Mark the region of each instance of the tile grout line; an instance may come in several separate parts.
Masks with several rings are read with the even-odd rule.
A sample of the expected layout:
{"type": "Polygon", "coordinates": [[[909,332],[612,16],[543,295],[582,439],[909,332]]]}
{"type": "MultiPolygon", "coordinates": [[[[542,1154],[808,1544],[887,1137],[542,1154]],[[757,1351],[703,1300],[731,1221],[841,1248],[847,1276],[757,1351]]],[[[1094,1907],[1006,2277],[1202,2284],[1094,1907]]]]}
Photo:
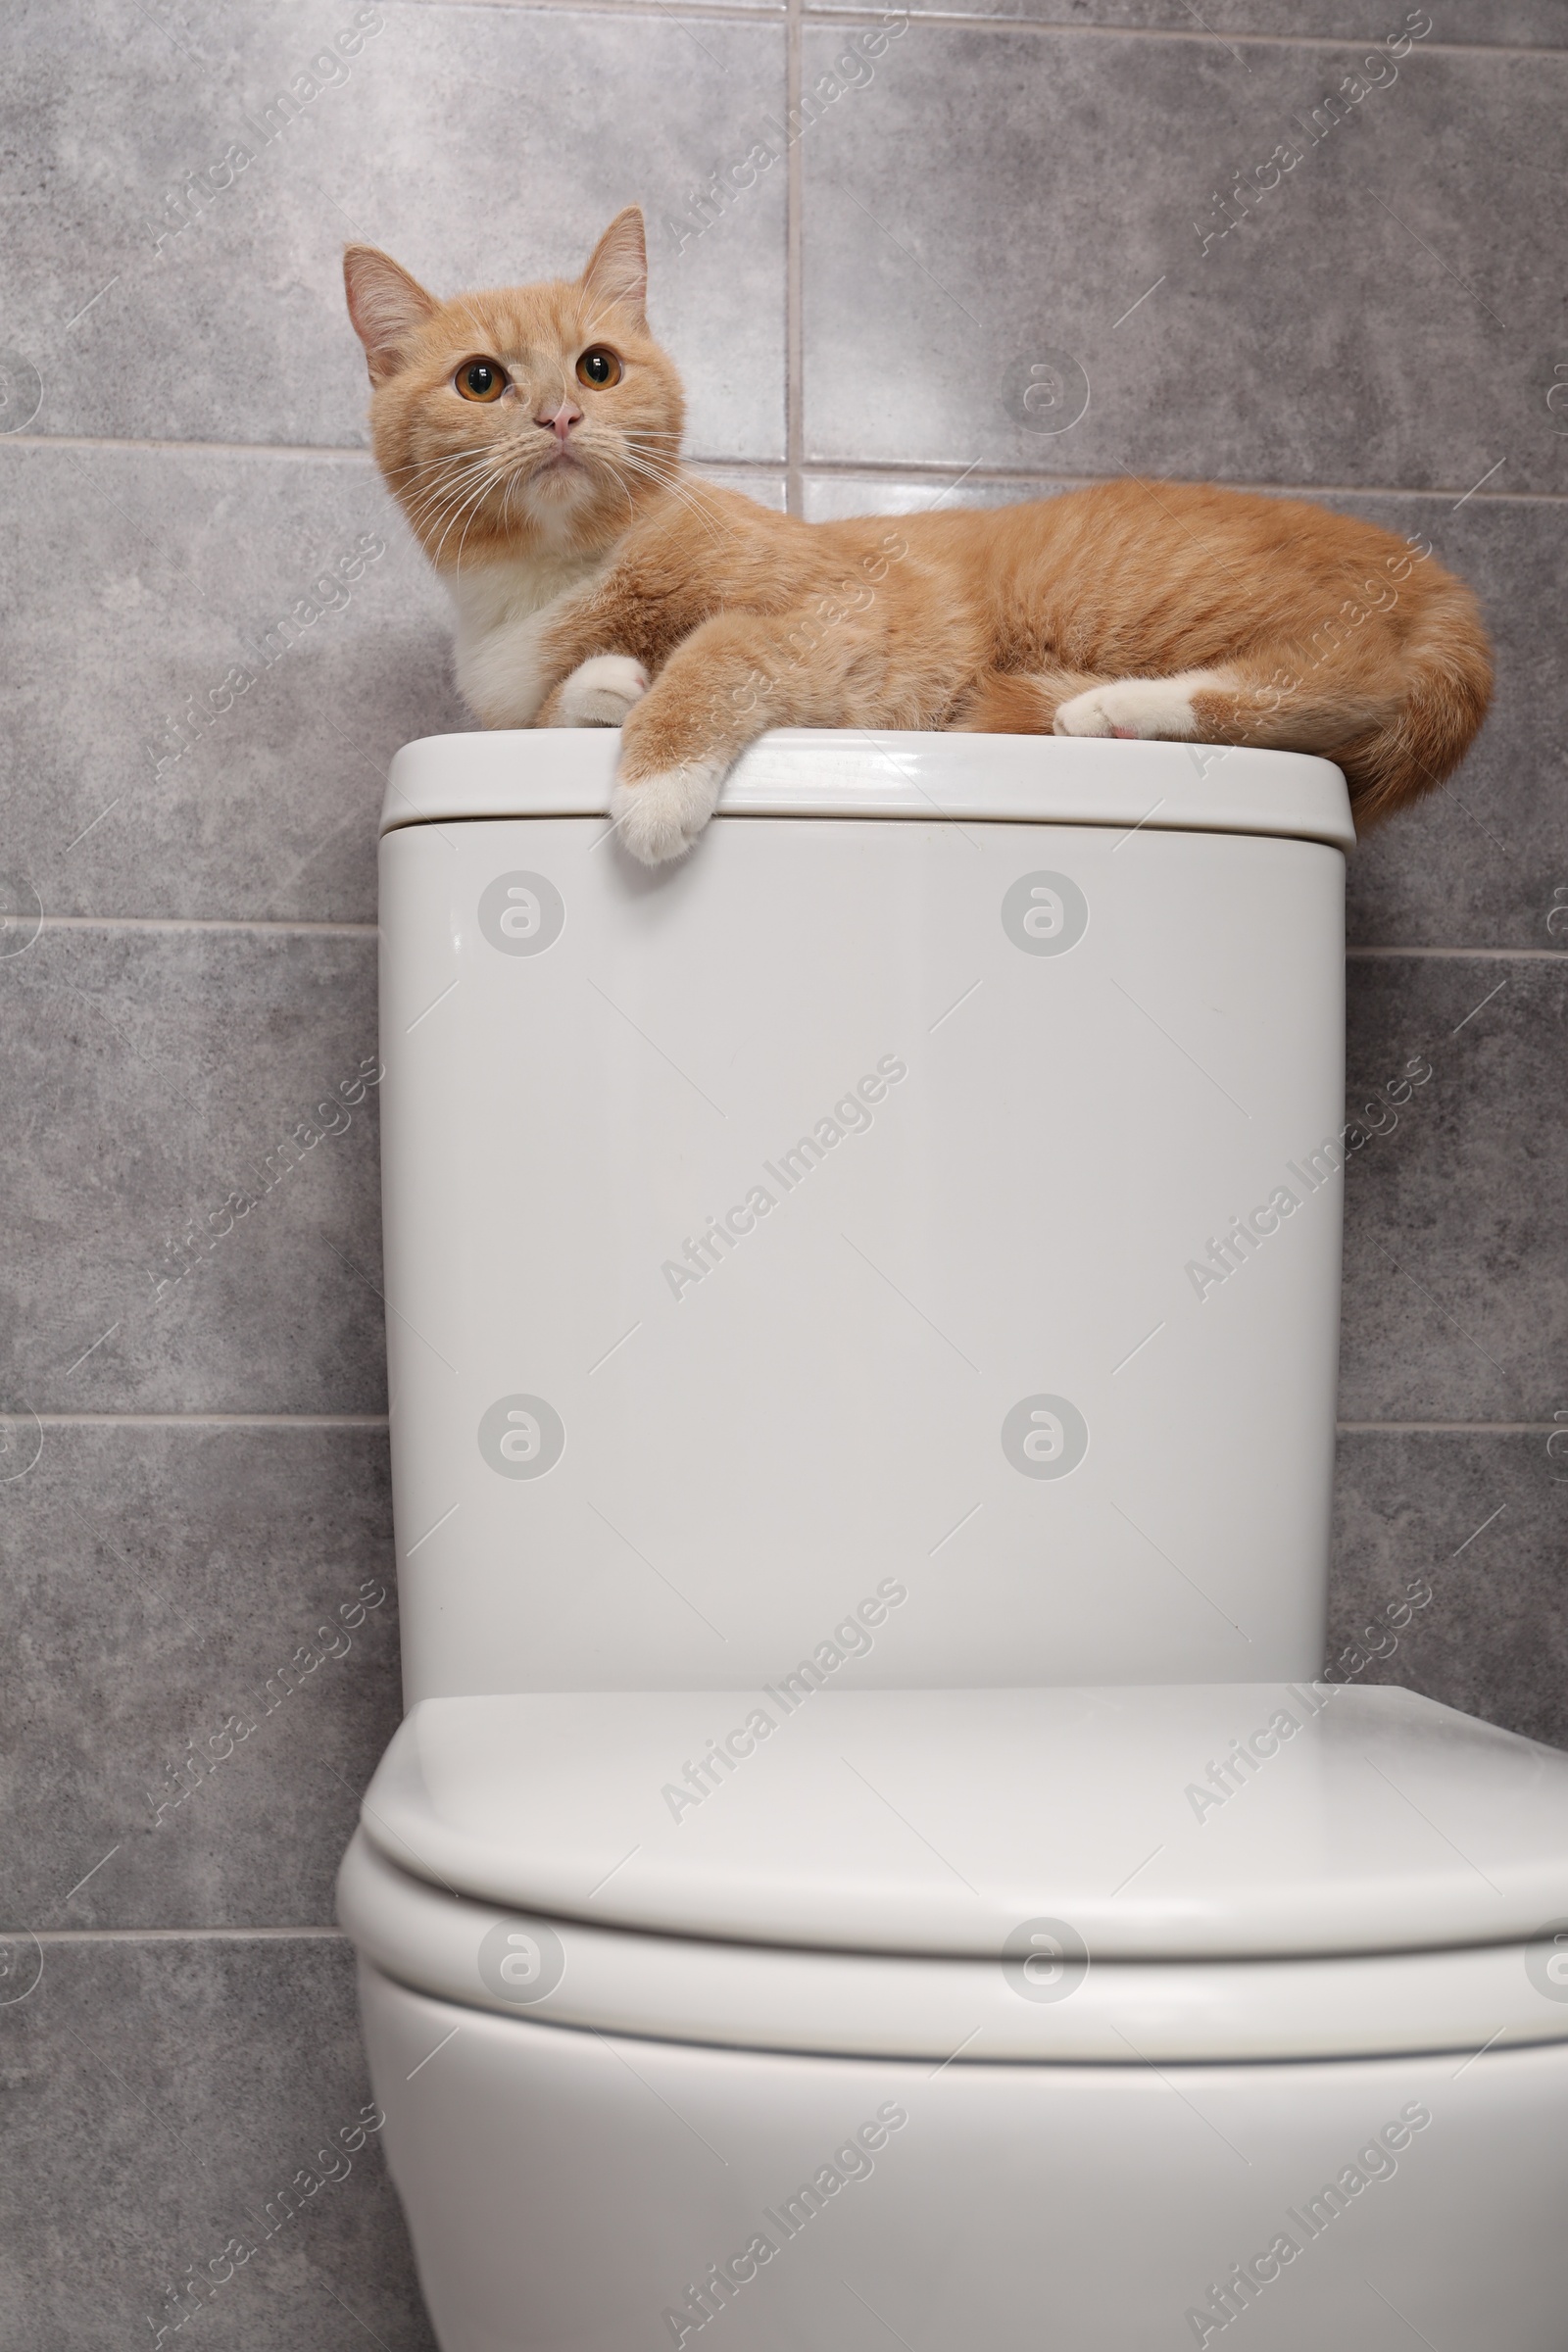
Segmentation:
{"type": "MultiPolygon", "coordinates": [[[[906,10],[913,23],[954,29],[1069,35],[1073,37],[1212,45],[1219,36],[1208,29],[1101,24],[911,7],[906,10]]],[[[1383,36],[1375,33],[1340,37],[1324,34],[1277,34],[1224,30],[1224,43],[1293,51],[1301,49],[1349,52],[1383,36]]],[[[1515,45],[1427,41],[1422,52],[1454,57],[1553,58],[1568,55],[1564,44],[1515,45]]],[[[808,5],[808,16],[825,21],[858,20],[885,12],[868,8],[808,5]]]]}
{"type": "Polygon", "coordinates": [[[1528,1435],[1548,1434],[1561,1429],[1562,1424],[1550,1422],[1512,1422],[1504,1423],[1450,1421],[1341,1421],[1336,1423],[1336,1434],[1441,1434],[1528,1435]]]}
{"type": "Polygon", "coordinates": [[[802,0],[786,0],[786,89],[785,94],[786,165],[786,455],[785,485],[787,514],[799,516],[804,513],[803,452],[804,448],[803,176],[799,141],[790,135],[801,101],[802,56],[801,24],[802,0]]]}
{"type": "MultiPolygon", "coordinates": [[[[1216,34],[1183,27],[1097,24],[1048,19],[968,14],[950,10],[909,8],[911,21],[945,28],[1107,38],[1128,41],[1174,41],[1197,45],[1212,44],[1216,34]]],[[[551,12],[610,14],[646,21],[646,11],[633,0],[416,0],[416,5],[447,8],[481,7],[500,13],[551,12]]],[[[1234,32],[1226,28],[1225,41],[1262,48],[1352,51],[1381,36],[1374,32],[1351,35],[1234,32]]],[[[724,5],[722,0],[680,0],[679,6],[654,0],[662,15],[754,24],[777,23],[781,10],[775,5],[724,5]]],[[[1497,44],[1481,42],[1428,41],[1423,53],[1456,57],[1551,58],[1568,54],[1562,44],[1497,44]]],[[[882,22],[888,10],[875,6],[805,6],[803,15],[819,21],[882,22]]]]}
{"type": "Polygon", "coordinates": [[[1490,960],[1511,960],[1544,962],[1568,962],[1568,949],[1483,947],[1354,946],[1346,948],[1346,959],[1490,960]]]}
{"type": "Polygon", "coordinates": [[[119,452],[194,451],[225,456],[259,456],[282,459],[313,458],[374,466],[369,448],[344,445],[208,440],[203,438],[157,438],[108,434],[17,432],[0,441],[0,450],[106,450],[119,452]]]}
{"type": "Polygon", "coordinates": [[[27,1930],[40,1945],[145,1940],[247,1940],[313,1939],[349,1941],[345,1931],[333,1926],[289,1926],[209,1927],[157,1928],[153,1927],[109,1928],[71,1931],[53,1930],[27,1930]]]}
{"type": "MultiPolygon", "coordinates": [[[[374,466],[369,450],[323,445],[82,435],[18,435],[0,438],[0,455],[9,449],[178,453],[289,460],[314,459],[374,466]]],[[[803,445],[793,461],[788,446],[782,460],[688,456],[685,462],[696,470],[774,478],[796,466],[803,483],[813,480],[950,482],[960,462],[932,459],[806,459],[803,445]]],[[[1217,486],[1264,495],[1289,497],[1452,501],[1458,485],[1227,480],[1217,486]]],[[[1071,473],[1058,476],[1039,469],[974,465],[964,470],[965,480],[1064,490],[1118,478],[1117,474],[1071,473]]],[[[1468,488],[1461,494],[1481,506],[1557,506],[1568,504],[1568,491],[1475,491],[1468,488]]],[[[803,392],[801,368],[790,369],[787,357],[787,401],[791,382],[803,392]]],[[[1167,481],[1210,481],[1212,477],[1158,476],[1167,481]]]]}
{"type": "MultiPolygon", "coordinates": [[[[195,451],[213,455],[289,459],[312,458],[350,463],[373,471],[374,458],[368,447],[356,445],[311,444],[213,440],[200,437],[143,437],[112,434],[17,432],[0,438],[0,449],[108,450],[122,452],[163,452],[195,451]]],[[[696,468],[777,475],[782,469],[783,459],[721,457],[687,452],[686,463],[696,468]]]]}
{"type": "Polygon", "coordinates": [[[389,1429],[389,1415],[223,1413],[194,1411],[186,1413],[83,1412],[44,1412],[33,1415],[40,1428],[105,1427],[188,1428],[277,1428],[297,1430],[337,1429],[380,1431],[389,1429]]]}
{"type": "Polygon", "coordinates": [[[106,928],[167,932],[193,930],[297,933],[310,936],[378,937],[377,923],[319,921],[263,917],[246,918],[107,915],[55,915],[46,913],[39,918],[39,930],[106,928]]]}
{"type": "MultiPolygon", "coordinates": [[[[460,7],[482,8],[501,13],[548,12],[610,14],[647,22],[648,10],[636,0],[411,0],[411,5],[443,8],[455,12],[460,7]]],[[[651,0],[660,15],[677,21],[683,17],[752,25],[778,24],[784,12],[779,0],[760,0],[759,5],[746,5],[743,0],[680,0],[673,6],[666,0],[651,0]]]]}

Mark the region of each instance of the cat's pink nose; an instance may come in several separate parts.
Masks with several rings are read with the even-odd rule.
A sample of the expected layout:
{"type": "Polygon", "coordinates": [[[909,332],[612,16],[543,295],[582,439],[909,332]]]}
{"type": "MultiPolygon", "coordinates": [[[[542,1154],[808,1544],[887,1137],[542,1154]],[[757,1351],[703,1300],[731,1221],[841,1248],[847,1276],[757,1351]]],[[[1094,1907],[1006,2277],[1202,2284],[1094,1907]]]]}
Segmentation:
{"type": "Polygon", "coordinates": [[[569,401],[564,399],[558,411],[552,416],[542,415],[536,416],[534,421],[542,429],[554,432],[562,444],[565,444],[572,426],[582,418],[583,412],[569,401]]]}

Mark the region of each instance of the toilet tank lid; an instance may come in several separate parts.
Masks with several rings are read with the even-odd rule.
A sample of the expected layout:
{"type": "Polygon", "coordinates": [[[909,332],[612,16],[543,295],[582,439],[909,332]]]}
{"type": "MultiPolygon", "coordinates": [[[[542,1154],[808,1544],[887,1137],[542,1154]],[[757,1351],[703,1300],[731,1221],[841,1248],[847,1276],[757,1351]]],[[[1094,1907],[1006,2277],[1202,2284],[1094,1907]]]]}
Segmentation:
{"type": "Polygon", "coordinates": [[[364,1799],[363,1830],[395,1868],[466,1897],[609,1927],[780,1946],[1000,1957],[1034,1932],[1106,1959],[1183,1959],[1446,1949],[1568,1936],[1568,1756],[1396,1688],[1259,1684],[1076,1689],[559,1692],[424,1699],[399,1729],[364,1799]]]}
{"type": "MultiPolygon", "coordinates": [[[[1159,742],[848,730],[774,730],[746,751],[722,788],[720,815],[1006,821],[1247,834],[1299,839],[1348,850],[1356,840],[1344,776],[1331,761],[1301,754],[1159,742]]],[[[615,729],[580,728],[478,732],[426,738],[402,747],[391,762],[380,830],[466,820],[604,814],[619,747],[615,729]]]]}

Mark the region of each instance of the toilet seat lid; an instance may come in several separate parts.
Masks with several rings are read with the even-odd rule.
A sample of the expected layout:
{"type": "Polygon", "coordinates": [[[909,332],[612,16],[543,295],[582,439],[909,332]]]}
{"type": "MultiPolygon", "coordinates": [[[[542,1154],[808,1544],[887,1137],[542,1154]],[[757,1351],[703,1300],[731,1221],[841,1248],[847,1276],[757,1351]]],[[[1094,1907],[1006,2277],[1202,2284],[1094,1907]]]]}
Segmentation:
{"type": "MultiPolygon", "coordinates": [[[[1232,747],[1217,754],[1191,744],[1028,735],[986,736],[876,729],[777,729],[745,750],[724,782],[718,812],[723,817],[857,818],[1046,823],[1282,836],[1349,850],[1356,840],[1345,779],[1338,766],[1314,755],[1232,747]]],[[[604,813],[620,749],[614,729],[562,728],[485,731],[422,739],[400,748],[391,763],[380,831],[426,823],[604,813]]]]}
{"type": "Polygon", "coordinates": [[[1568,1922],[1568,1756],[1394,1687],[1233,1684],[1095,1689],[831,1690],[561,1692],[425,1699],[405,1719],[365,1796],[365,1834],[396,1868],[462,1895],[605,1926],[787,1947],[990,1956],[1030,1934],[1108,1959],[1272,1956],[1433,1949],[1527,1940],[1568,1922]]]}

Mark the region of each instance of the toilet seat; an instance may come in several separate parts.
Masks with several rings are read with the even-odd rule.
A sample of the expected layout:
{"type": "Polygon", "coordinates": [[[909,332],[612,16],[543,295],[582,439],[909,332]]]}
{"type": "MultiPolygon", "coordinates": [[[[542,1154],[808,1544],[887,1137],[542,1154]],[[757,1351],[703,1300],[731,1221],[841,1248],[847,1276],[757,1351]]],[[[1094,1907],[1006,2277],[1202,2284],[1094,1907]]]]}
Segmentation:
{"type": "Polygon", "coordinates": [[[339,1883],[340,1918],[368,1965],[414,1989],[525,2021],[744,2048],[983,2062],[1248,2061],[1465,2049],[1568,2038],[1568,1757],[1394,1688],[1228,1685],[1096,1690],[823,1692],[743,1759],[687,1806],[669,1795],[706,1778],[663,1779],[712,1750],[758,1698],[723,1691],[558,1693],[422,1701],[401,1728],[372,1783],[339,1883]],[[494,1954],[511,1937],[546,1962],[516,1988],[497,1977],[494,1954]],[[1227,1795],[1209,1764],[1247,1752],[1227,1795]],[[1256,1731],[1285,1716],[1297,1729],[1270,1747],[1256,1731]]]}
{"type": "Polygon", "coordinates": [[[565,2027],[689,2044],[838,2056],[1033,2063],[1227,2062],[1376,2056],[1568,2040],[1568,2004],[1544,2000],[1526,1965],[1533,1954],[1544,1965],[1550,1946],[1503,1944],[1437,1951],[1252,1961],[1093,1963],[1070,1998],[1042,2002],[1017,1997],[997,1961],[800,1950],[599,1928],[452,1897],[388,1864],[361,1833],[339,1874],[338,1914],[366,1963],[411,1989],[466,2007],[565,2027]],[[496,1928],[556,1937],[566,1962],[560,1985],[538,2004],[506,2001],[481,1981],[475,1955],[496,1928]]]}

